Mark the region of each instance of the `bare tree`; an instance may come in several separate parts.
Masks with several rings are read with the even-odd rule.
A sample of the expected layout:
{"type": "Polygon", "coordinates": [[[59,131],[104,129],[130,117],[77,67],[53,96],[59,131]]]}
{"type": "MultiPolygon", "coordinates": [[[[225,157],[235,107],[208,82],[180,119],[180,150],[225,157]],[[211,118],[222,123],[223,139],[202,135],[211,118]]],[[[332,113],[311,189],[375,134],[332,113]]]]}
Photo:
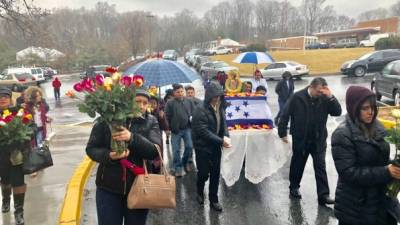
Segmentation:
{"type": "Polygon", "coordinates": [[[358,18],[359,21],[365,21],[381,19],[387,18],[389,14],[388,10],[384,8],[379,8],[377,9],[371,10],[361,13],[358,18]]]}
{"type": "Polygon", "coordinates": [[[400,1],[398,1],[389,8],[391,8],[391,12],[392,16],[400,16],[400,1]]]}

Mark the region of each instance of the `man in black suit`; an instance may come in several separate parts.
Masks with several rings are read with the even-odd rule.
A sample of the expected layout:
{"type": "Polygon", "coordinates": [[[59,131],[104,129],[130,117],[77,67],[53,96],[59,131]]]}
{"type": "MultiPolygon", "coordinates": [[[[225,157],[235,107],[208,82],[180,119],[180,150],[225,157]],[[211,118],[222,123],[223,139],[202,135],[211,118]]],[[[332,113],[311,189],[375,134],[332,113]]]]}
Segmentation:
{"type": "Polygon", "coordinates": [[[290,196],[296,198],[302,198],[299,190],[302,177],[308,157],[310,153],[313,159],[313,163],[317,185],[318,201],[319,205],[333,204],[334,200],[329,197],[329,189],[325,163],[326,149],[327,130],[326,126],[328,115],[335,116],[340,116],[342,111],[340,104],[337,99],[333,96],[329,88],[325,79],[321,78],[314,78],[309,86],[304,89],[297,92],[288,100],[282,112],[279,122],[278,129],[279,135],[284,142],[288,142],[287,131],[287,126],[290,119],[290,132],[292,136],[293,146],[293,155],[291,161],[289,178],[290,180],[290,196]]]}
{"type": "Polygon", "coordinates": [[[293,95],[294,91],[294,84],[291,73],[287,71],[282,74],[282,80],[277,83],[275,90],[276,94],[278,95],[279,111],[274,121],[276,126],[277,125],[278,125],[280,115],[288,99],[293,95]]]}

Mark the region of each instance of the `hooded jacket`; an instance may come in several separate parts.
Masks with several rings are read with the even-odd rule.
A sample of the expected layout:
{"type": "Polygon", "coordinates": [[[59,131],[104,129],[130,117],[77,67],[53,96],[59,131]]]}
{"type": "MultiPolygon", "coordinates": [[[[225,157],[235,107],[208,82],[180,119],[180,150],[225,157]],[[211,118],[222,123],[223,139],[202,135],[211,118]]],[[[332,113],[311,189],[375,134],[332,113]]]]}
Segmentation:
{"type": "Polygon", "coordinates": [[[224,99],[224,91],[221,85],[215,82],[211,82],[209,86],[207,87],[203,104],[198,107],[194,113],[192,123],[192,138],[195,150],[198,151],[205,151],[211,154],[213,151],[220,150],[223,144],[223,137],[229,135],[227,128],[225,113],[225,109],[226,103],[224,99]],[[210,104],[212,98],[216,97],[218,96],[222,96],[221,103],[219,106],[220,120],[220,124],[219,131],[217,134],[217,120],[216,115],[214,110],[210,104]]]}
{"type": "Polygon", "coordinates": [[[332,136],[332,153],[336,169],[338,173],[339,177],[337,184],[334,209],[336,217],[342,222],[347,224],[380,225],[387,225],[387,214],[385,208],[385,196],[386,186],[392,179],[387,167],[389,159],[390,146],[384,139],[386,133],[379,121],[375,120],[372,125],[376,131],[372,138],[368,138],[354,120],[358,117],[357,110],[365,99],[370,96],[375,96],[372,92],[365,88],[357,87],[350,87],[347,92],[346,97],[347,110],[348,114],[345,119],[334,132],[332,136]]]}
{"type": "Polygon", "coordinates": [[[57,77],[53,80],[52,85],[54,89],[60,89],[61,85],[61,82],[60,81],[57,77]]]}

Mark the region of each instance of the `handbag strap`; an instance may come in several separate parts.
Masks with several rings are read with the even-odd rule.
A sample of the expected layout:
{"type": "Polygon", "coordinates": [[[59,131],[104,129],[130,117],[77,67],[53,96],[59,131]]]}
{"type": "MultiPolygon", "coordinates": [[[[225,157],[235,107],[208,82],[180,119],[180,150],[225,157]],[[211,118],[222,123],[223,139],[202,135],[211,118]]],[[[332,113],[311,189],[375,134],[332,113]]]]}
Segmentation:
{"type": "MultiPolygon", "coordinates": [[[[155,146],[157,150],[158,154],[160,158],[160,164],[161,174],[165,175],[167,178],[169,175],[169,174],[164,165],[164,161],[162,156],[161,153],[160,146],[159,146],[155,144],[155,146]]],[[[146,160],[143,160],[144,169],[145,171],[145,175],[148,176],[148,172],[146,164],[146,160]]]]}

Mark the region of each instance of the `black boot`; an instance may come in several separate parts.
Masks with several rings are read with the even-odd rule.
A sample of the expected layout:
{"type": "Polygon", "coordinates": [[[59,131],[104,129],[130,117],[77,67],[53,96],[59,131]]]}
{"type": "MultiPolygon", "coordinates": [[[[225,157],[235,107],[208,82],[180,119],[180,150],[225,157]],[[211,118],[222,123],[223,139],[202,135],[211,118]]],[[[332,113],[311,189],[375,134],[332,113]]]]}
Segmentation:
{"type": "Polygon", "coordinates": [[[15,218],[15,224],[18,225],[24,225],[24,219],[23,212],[25,193],[21,194],[14,194],[14,206],[15,210],[14,214],[15,218]]]}
{"type": "Polygon", "coordinates": [[[8,213],[10,210],[11,191],[11,187],[6,186],[2,186],[1,188],[2,192],[2,213],[8,213]]]}

